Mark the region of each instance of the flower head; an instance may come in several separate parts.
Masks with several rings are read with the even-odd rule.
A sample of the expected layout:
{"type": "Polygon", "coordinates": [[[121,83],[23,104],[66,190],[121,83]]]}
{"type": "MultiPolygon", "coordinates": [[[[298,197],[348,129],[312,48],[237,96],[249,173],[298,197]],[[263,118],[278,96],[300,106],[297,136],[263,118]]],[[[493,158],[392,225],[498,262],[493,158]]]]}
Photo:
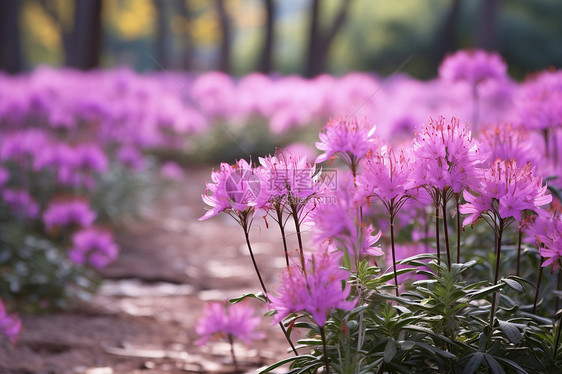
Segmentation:
{"type": "Polygon", "coordinates": [[[460,206],[460,212],[469,215],[463,222],[465,226],[474,222],[482,215],[486,214],[503,219],[512,218],[519,222],[522,218],[522,212],[526,210],[539,211],[542,206],[549,204],[552,200],[552,196],[547,193],[547,186],[542,184],[542,178],[534,176],[532,167],[530,163],[519,169],[515,160],[508,161],[497,159],[490,167],[481,171],[478,180],[478,184],[475,190],[476,194],[464,190],[464,197],[467,203],[460,206]]]}
{"type": "Polygon", "coordinates": [[[374,154],[370,154],[363,163],[363,172],[358,178],[358,184],[363,194],[367,197],[374,196],[381,200],[387,208],[389,211],[392,205],[397,205],[407,197],[414,186],[414,182],[412,178],[412,169],[409,160],[401,150],[397,152],[387,149],[387,147],[382,147],[379,151],[374,154]]]}
{"type": "Polygon", "coordinates": [[[205,192],[202,196],[204,202],[211,207],[199,220],[205,220],[218,214],[222,211],[239,213],[251,210],[257,205],[257,201],[261,195],[262,188],[260,179],[254,172],[250,163],[242,159],[232,166],[222,162],[218,171],[213,171],[211,175],[212,182],[207,184],[207,188],[205,192]]]}
{"type": "Polygon", "coordinates": [[[339,263],[342,256],[341,252],[331,252],[328,246],[323,246],[318,249],[317,253],[311,256],[306,262],[306,269],[301,269],[297,264],[284,269],[281,278],[281,284],[279,290],[279,296],[271,296],[271,307],[277,311],[274,317],[274,323],[281,321],[293,312],[306,312],[320,326],[324,326],[330,311],[335,309],[352,310],[355,305],[356,301],[347,301],[350,290],[349,284],[342,288],[342,281],[346,281],[349,276],[349,272],[339,267],[339,263]]]}
{"type": "Polygon", "coordinates": [[[316,204],[310,215],[310,220],[314,225],[315,230],[313,236],[315,243],[320,244],[326,241],[334,244],[338,249],[342,249],[355,259],[360,258],[366,254],[374,256],[379,256],[383,254],[382,249],[373,246],[381,236],[380,232],[373,236],[374,229],[373,225],[368,226],[359,222],[358,212],[359,206],[358,194],[352,176],[339,178],[336,191],[332,191],[328,188],[322,189],[317,197],[316,204]]]}
{"type": "Polygon", "coordinates": [[[316,147],[320,150],[325,152],[316,159],[316,163],[320,163],[336,156],[338,156],[355,172],[359,160],[363,158],[372,147],[374,147],[376,139],[374,135],[375,127],[368,124],[363,120],[359,120],[355,117],[343,119],[336,118],[330,121],[319,134],[320,141],[316,143],[316,147]]]}
{"type": "Polygon", "coordinates": [[[116,259],[118,254],[119,248],[115,243],[112,235],[110,231],[95,227],[91,227],[77,232],[72,236],[72,247],[69,253],[69,257],[74,263],[79,264],[89,263],[97,269],[105,267],[112,261],[116,259]]]}
{"type": "Polygon", "coordinates": [[[10,340],[14,345],[17,337],[21,329],[22,324],[20,318],[15,314],[8,314],[4,305],[0,298],[0,331],[4,333],[10,340]]]}
{"type": "Polygon", "coordinates": [[[288,199],[294,199],[305,202],[315,191],[313,178],[315,171],[314,165],[310,164],[305,156],[296,156],[289,152],[283,151],[277,151],[274,156],[263,157],[259,159],[261,166],[259,169],[259,173],[262,179],[263,192],[268,196],[269,201],[288,199]]]}
{"type": "Polygon", "coordinates": [[[442,191],[449,186],[456,194],[470,186],[471,182],[475,178],[477,160],[476,156],[477,146],[472,139],[467,125],[462,126],[457,118],[452,117],[450,123],[446,123],[445,118],[441,117],[437,120],[431,119],[428,124],[423,126],[414,140],[414,153],[415,157],[414,174],[417,185],[429,188],[435,188],[442,191]]]}
{"type": "Polygon", "coordinates": [[[39,213],[39,205],[32,197],[27,190],[19,189],[4,189],[2,192],[2,197],[5,203],[12,212],[17,215],[21,217],[28,218],[36,218],[39,213]]]}
{"type": "Polygon", "coordinates": [[[491,79],[500,80],[505,78],[507,73],[507,66],[498,54],[479,50],[462,50],[444,59],[439,68],[439,76],[443,79],[451,81],[464,81],[469,83],[475,85],[485,80],[491,79]]]}
{"type": "Polygon", "coordinates": [[[96,213],[90,209],[88,202],[84,200],[77,200],[53,202],[47,208],[43,215],[43,220],[48,231],[55,229],[57,227],[67,227],[73,225],[84,228],[92,225],[96,218],[96,213]]]}
{"type": "Polygon", "coordinates": [[[510,125],[495,125],[481,128],[479,136],[479,149],[482,159],[485,159],[488,165],[492,164],[496,159],[509,160],[515,160],[518,164],[523,165],[530,162],[534,164],[539,160],[540,156],[536,148],[531,141],[528,131],[522,127],[510,125]]]}
{"type": "Polygon", "coordinates": [[[562,220],[560,216],[560,212],[559,207],[552,212],[543,211],[538,214],[533,223],[528,229],[527,233],[534,237],[538,244],[540,253],[545,260],[542,265],[544,267],[551,265],[555,271],[560,267],[560,262],[559,260],[562,256],[562,220]]]}
{"type": "Polygon", "coordinates": [[[254,309],[241,303],[226,305],[222,303],[214,302],[205,304],[204,315],[198,322],[196,327],[196,331],[201,337],[196,343],[203,346],[209,339],[213,339],[230,336],[241,339],[245,344],[250,344],[251,340],[262,339],[264,335],[255,331],[260,322],[260,318],[254,315],[254,309]]]}

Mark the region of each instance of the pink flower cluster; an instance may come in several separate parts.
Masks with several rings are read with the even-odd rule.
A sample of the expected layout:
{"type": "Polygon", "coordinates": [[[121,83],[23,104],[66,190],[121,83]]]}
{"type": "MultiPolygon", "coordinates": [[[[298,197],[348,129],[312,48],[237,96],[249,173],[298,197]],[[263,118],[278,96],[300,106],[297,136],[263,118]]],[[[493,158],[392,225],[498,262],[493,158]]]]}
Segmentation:
{"type": "Polygon", "coordinates": [[[93,227],[76,232],[72,237],[72,246],[69,252],[69,256],[72,261],[77,264],[84,264],[89,263],[97,269],[103,268],[116,259],[119,251],[118,247],[114,242],[113,236],[110,231],[101,228],[93,227]]]}
{"type": "Polygon", "coordinates": [[[306,260],[305,270],[295,264],[283,270],[279,291],[279,296],[271,296],[271,307],[277,311],[274,317],[274,323],[281,321],[292,313],[305,312],[320,326],[324,326],[329,313],[335,309],[352,310],[355,305],[355,301],[347,301],[350,291],[349,284],[342,288],[342,283],[346,282],[350,275],[349,271],[343,270],[339,265],[342,256],[341,252],[334,252],[327,246],[321,246],[318,251],[306,260]]]}
{"type": "Polygon", "coordinates": [[[476,166],[479,161],[476,157],[477,145],[466,125],[461,125],[459,120],[453,116],[449,123],[443,116],[436,120],[432,119],[420,129],[414,141],[413,150],[416,164],[413,168],[414,177],[418,186],[427,186],[442,191],[450,187],[456,194],[469,187],[476,176],[476,166]]]}
{"type": "Polygon", "coordinates": [[[265,334],[255,331],[260,322],[260,318],[254,315],[255,312],[253,308],[242,303],[227,305],[217,302],[210,302],[205,305],[204,316],[197,322],[196,331],[200,337],[196,344],[203,345],[209,341],[221,338],[228,338],[228,336],[242,340],[245,344],[250,344],[252,340],[262,339],[265,334]]]}
{"type": "Polygon", "coordinates": [[[461,206],[460,212],[468,215],[463,222],[465,226],[474,222],[485,213],[491,215],[493,220],[495,217],[504,219],[511,218],[521,221],[524,210],[540,211],[542,207],[552,202],[552,196],[547,193],[547,186],[542,184],[542,178],[533,175],[532,165],[528,164],[519,169],[515,160],[506,161],[498,159],[489,168],[483,169],[478,179],[478,185],[474,187],[475,194],[465,190],[463,195],[468,203],[461,206]]]}
{"type": "Polygon", "coordinates": [[[21,329],[21,321],[19,317],[15,314],[8,314],[5,305],[0,298],[0,332],[2,332],[9,338],[12,343],[16,344],[16,339],[21,329]]]}

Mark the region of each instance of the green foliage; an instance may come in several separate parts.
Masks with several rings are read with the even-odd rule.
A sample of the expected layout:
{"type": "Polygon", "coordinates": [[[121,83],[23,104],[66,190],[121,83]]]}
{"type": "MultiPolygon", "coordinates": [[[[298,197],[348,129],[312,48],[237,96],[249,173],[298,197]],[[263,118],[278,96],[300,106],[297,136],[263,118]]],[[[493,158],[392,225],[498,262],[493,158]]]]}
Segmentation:
{"type": "MultiPolygon", "coordinates": [[[[350,280],[356,296],[361,295],[356,308],[350,311],[335,310],[325,324],[326,351],[330,365],[330,372],[341,373],[459,373],[467,374],[486,373],[562,373],[561,312],[551,320],[531,313],[531,305],[523,303],[534,290],[532,283],[522,277],[508,275],[495,284],[489,281],[488,267],[483,264],[483,256],[474,256],[475,260],[451,265],[450,271],[444,262],[439,263],[434,255],[422,254],[399,262],[408,268],[399,270],[403,273],[416,273],[419,280],[411,282],[398,298],[387,284],[393,282],[393,272],[382,273],[379,267],[368,265],[367,261],[360,262],[350,280]],[[500,295],[498,307],[492,324],[489,319],[492,296],[496,291],[500,295]]],[[[284,322],[291,328],[308,329],[307,337],[297,342],[301,348],[309,348],[310,355],[293,357],[264,369],[264,373],[290,362],[290,373],[317,373],[325,364],[320,328],[307,320],[304,315],[294,315],[284,322]]],[[[506,256],[509,261],[514,256],[506,256]]]]}

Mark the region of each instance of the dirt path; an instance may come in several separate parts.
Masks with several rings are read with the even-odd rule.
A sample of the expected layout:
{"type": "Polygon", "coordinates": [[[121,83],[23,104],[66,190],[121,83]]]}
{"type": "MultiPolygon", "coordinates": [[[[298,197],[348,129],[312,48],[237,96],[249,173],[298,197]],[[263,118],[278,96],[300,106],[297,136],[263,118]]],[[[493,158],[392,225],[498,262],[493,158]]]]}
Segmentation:
{"type": "MultiPolygon", "coordinates": [[[[228,345],[220,341],[202,349],[194,343],[197,338],[194,328],[206,300],[223,300],[259,290],[259,286],[246,249],[242,230],[227,215],[221,215],[204,222],[196,221],[204,212],[200,195],[210,174],[209,168],[189,171],[184,181],[170,188],[156,207],[143,209],[144,221],[131,223],[126,232],[117,236],[121,249],[119,260],[102,271],[106,280],[100,291],[89,303],[77,306],[67,311],[41,315],[23,315],[24,330],[15,349],[4,339],[0,339],[0,373],[76,373],[99,374],[124,373],[233,373],[228,345]]],[[[270,319],[264,319],[261,326],[267,337],[252,348],[239,344],[235,347],[243,372],[252,372],[285,356],[286,344],[277,328],[270,326],[270,319]]],[[[261,217],[256,219],[252,233],[257,261],[265,276],[265,282],[273,287],[284,264],[279,238],[273,226],[268,231],[261,217]]],[[[260,314],[266,309],[255,300],[253,305],[260,314]]]]}

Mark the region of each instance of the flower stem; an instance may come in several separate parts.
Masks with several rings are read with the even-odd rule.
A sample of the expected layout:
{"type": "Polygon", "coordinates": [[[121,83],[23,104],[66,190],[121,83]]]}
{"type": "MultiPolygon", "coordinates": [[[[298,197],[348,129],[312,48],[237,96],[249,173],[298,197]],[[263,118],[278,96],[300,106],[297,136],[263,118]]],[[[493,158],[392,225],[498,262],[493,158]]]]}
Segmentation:
{"type": "Polygon", "coordinates": [[[521,255],[522,235],[522,231],[521,227],[519,227],[518,234],[517,257],[516,270],[516,275],[519,276],[520,276],[520,261],[521,255]]]}
{"type": "Polygon", "coordinates": [[[292,214],[296,230],[297,237],[298,241],[300,258],[303,272],[306,272],[305,262],[303,250],[303,246],[302,237],[300,229],[300,221],[299,223],[297,208],[295,204],[291,204],[291,206],[292,214]]]}
{"type": "Polygon", "coordinates": [[[249,238],[249,225],[245,224],[243,226],[246,241],[247,245],[251,258],[254,268],[259,280],[261,286],[266,298],[268,293],[265,285],[262,278],[254,256],[249,238]]]}
{"type": "MultiPolygon", "coordinates": [[[[496,246],[496,260],[494,280],[494,285],[496,285],[498,281],[499,270],[501,257],[501,245],[504,226],[504,219],[499,217],[499,227],[496,228],[496,238],[495,242],[496,246]]],[[[494,320],[496,309],[496,302],[498,295],[497,290],[493,294],[492,301],[490,317],[490,328],[493,329],[494,320]]]]}
{"type": "Polygon", "coordinates": [[[446,210],[446,201],[447,203],[446,194],[446,189],[443,189],[443,196],[442,194],[443,201],[442,205],[443,219],[443,225],[445,240],[446,248],[447,260],[448,270],[451,270],[451,262],[450,249],[448,233],[447,217],[446,210]]]}
{"type": "MultiPolygon", "coordinates": [[[[532,311],[533,315],[535,313],[539,295],[540,291],[541,282],[542,278],[543,267],[540,265],[539,264],[540,268],[537,283],[536,290],[533,307],[532,311]]],[[[542,264],[543,260],[542,255],[540,263],[542,264]]]]}
{"type": "MultiPolygon", "coordinates": [[[[242,226],[244,231],[246,242],[252,261],[255,270],[259,280],[261,286],[267,301],[269,304],[268,294],[267,290],[262,278],[254,256],[249,238],[249,226],[246,220],[242,221],[242,226]]],[[[280,326],[283,332],[285,337],[292,349],[294,353],[298,356],[296,349],[293,344],[289,337],[285,328],[282,322],[279,322],[279,326],[280,326]]]]}
{"type": "MultiPolygon", "coordinates": [[[[559,269],[558,274],[558,278],[556,282],[556,289],[560,291],[560,289],[562,281],[562,273],[559,269]]],[[[557,311],[558,309],[560,299],[558,296],[556,299],[556,307],[557,308],[553,309],[557,311]]]]}
{"type": "Polygon", "coordinates": [[[558,327],[556,332],[556,336],[553,353],[553,358],[555,361],[557,353],[560,341],[561,332],[562,326],[562,315],[559,319],[558,323],[558,327]]]}
{"type": "Polygon", "coordinates": [[[438,265],[440,265],[440,249],[439,230],[439,205],[437,202],[435,205],[435,219],[436,239],[436,243],[437,255],[438,265]]]}
{"type": "Polygon", "coordinates": [[[326,373],[329,374],[330,374],[330,369],[329,358],[327,354],[326,342],[325,331],[324,333],[324,328],[323,326],[319,326],[319,328],[321,336],[323,348],[323,357],[326,369],[326,373]]]}
{"type": "Polygon", "coordinates": [[[284,253],[286,261],[286,266],[289,267],[289,258],[286,239],[285,229],[282,220],[282,211],[279,207],[277,208],[276,209],[278,221],[277,219],[277,223],[278,222],[282,237],[284,250],[284,253]]]}
{"type": "Polygon", "coordinates": [[[234,366],[236,371],[240,370],[239,369],[238,363],[235,354],[233,340],[232,334],[228,334],[228,340],[230,344],[230,350],[234,366]]]}
{"type": "Polygon", "coordinates": [[[460,210],[460,196],[459,194],[455,194],[456,200],[456,211],[457,231],[457,263],[461,263],[460,256],[460,251],[461,231],[460,210]]]}
{"type": "Polygon", "coordinates": [[[396,262],[395,249],[394,228],[394,216],[393,212],[391,212],[390,217],[390,226],[391,242],[392,256],[393,266],[395,285],[395,293],[397,297],[399,294],[398,288],[397,271],[396,262]]]}

